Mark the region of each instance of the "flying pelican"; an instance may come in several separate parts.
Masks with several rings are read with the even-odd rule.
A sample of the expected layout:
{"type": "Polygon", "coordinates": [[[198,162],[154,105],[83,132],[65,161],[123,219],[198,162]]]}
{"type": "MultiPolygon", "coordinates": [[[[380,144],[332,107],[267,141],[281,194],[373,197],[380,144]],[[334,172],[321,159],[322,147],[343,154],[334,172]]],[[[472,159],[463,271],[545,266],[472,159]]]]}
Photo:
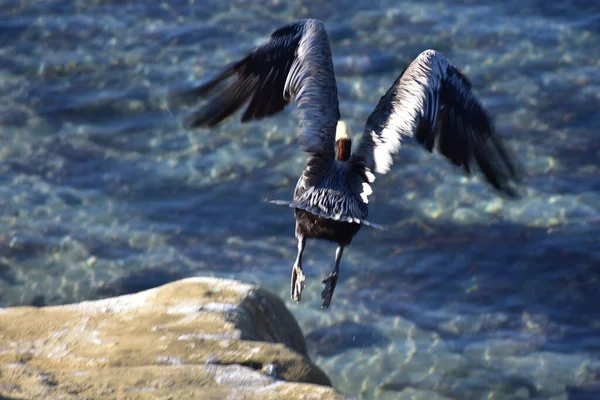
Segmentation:
{"type": "Polygon", "coordinates": [[[297,256],[291,272],[291,299],[299,302],[306,281],[302,266],[302,258],[307,238],[325,239],[337,243],[333,270],[323,281],[322,308],[329,307],[339,276],[339,265],[344,249],[363,225],[376,226],[367,221],[368,203],[376,173],[385,175],[392,166],[392,156],[398,152],[404,139],[415,137],[430,153],[435,148],[457,166],[462,166],[469,175],[474,161],[492,187],[512,197],[517,195],[518,170],[517,165],[496,135],[489,116],[474,94],[466,77],[441,54],[433,50],[425,50],[414,59],[383,96],[366,122],[361,140],[353,153],[346,124],[340,118],[336,81],[328,36],[322,21],[307,18],[274,30],[267,42],[257,47],[242,59],[227,66],[214,78],[186,91],[185,95],[195,97],[213,96],[208,104],[189,113],[184,120],[188,128],[213,127],[244,105],[248,104],[241,118],[245,122],[273,115],[283,110],[292,99],[296,101],[301,127],[299,145],[308,155],[307,165],[296,185],[292,202],[273,201],[293,208],[296,222],[295,233],[298,243],[297,256]]]}

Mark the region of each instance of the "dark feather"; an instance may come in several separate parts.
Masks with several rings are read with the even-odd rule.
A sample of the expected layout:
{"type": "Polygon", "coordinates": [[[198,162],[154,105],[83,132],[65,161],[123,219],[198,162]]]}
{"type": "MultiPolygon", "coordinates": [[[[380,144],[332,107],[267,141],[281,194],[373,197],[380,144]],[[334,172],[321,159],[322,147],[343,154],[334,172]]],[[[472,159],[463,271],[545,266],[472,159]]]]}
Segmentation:
{"type": "Polygon", "coordinates": [[[302,126],[302,133],[299,142],[302,149],[311,155],[305,175],[309,184],[317,184],[329,169],[335,155],[334,144],[335,129],[340,116],[337,95],[337,89],[327,34],[321,22],[309,19],[297,22],[276,30],[265,44],[259,46],[242,59],[229,65],[214,78],[196,87],[174,94],[173,97],[192,99],[207,97],[205,104],[187,114],[184,119],[184,124],[190,128],[215,126],[246,104],[246,108],[241,118],[242,122],[256,120],[273,115],[283,110],[292,99],[296,100],[302,126]]]}

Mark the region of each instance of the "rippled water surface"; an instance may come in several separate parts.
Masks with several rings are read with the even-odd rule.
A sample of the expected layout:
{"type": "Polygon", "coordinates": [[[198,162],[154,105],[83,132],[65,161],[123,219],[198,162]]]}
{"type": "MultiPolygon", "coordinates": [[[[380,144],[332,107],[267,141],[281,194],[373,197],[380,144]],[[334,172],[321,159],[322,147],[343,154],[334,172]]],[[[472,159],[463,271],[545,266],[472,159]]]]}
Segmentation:
{"type": "Polygon", "coordinates": [[[596,1],[472,1],[464,2],[340,0],[254,1],[4,1],[0,3],[0,305],[58,304],[137,291],[187,276],[214,275],[259,283],[282,296],[300,322],[314,358],[343,393],[366,399],[567,399],[567,388],[600,380],[600,4],[596,1]],[[242,125],[234,117],[215,130],[185,131],[177,121],[182,109],[164,107],[166,90],[206,78],[265,38],[281,24],[304,16],[323,19],[330,34],[343,117],[357,135],[378,100],[405,66],[423,49],[437,48],[468,74],[478,95],[496,119],[497,127],[526,168],[525,197],[514,202],[500,198],[477,178],[468,178],[439,156],[428,154],[414,143],[405,144],[390,174],[377,180],[369,219],[392,227],[386,231],[361,230],[343,257],[340,280],[330,310],[320,310],[320,282],[332,268],[334,244],[310,240],[305,255],[307,288],[300,304],[289,301],[289,275],[296,251],[292,211],[263,203],[264,198],[289,199],[306,157],[295,144],[297,121],[293,106],[273,119],[242,125]]]}

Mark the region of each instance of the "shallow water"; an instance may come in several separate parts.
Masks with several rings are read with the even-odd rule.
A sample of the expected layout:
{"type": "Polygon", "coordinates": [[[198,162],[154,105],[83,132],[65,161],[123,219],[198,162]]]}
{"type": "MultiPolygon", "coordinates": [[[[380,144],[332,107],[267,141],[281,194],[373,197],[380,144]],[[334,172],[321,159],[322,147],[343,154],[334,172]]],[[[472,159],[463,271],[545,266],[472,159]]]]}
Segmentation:
{"type": "Polygon", "coordinates": [[[133,292],[192,275],[214,275],[256,282],[281,295],[300,322],[314,358],[345,394],[367,399],[514,399],[518,398],[567,399],[566,387],[600,379],[600,168],[600,5],[595,1],[472,1],[464,2],[344,1],[176,1],[162,2],[60,1],[3,1],[0,10],[0,306],[57,304],[133,292]],[[186,131],[178,124],[179,109],[166,109],[163,96],[170,88],[206,78],[265,38],[281,24],[303,16],[323,19],[330,34],[343,117],[357,135],[376,102],[406,65],[425,48],[439,50],[467,73],[481,100],[494,115],[499,130],[527,169],[525,197],[515,202],[501,199],[477,178],[468,178],[440,157],[426,153],[415,142],[404,145],[391,172],[376,181],[369,219],[392,226],[388,231],[362,230],[344,254],[340,280],[330,310],[320,310],[320,282],[333,265],[334,245],[310,240],[305,255],[307,288],[300,304],[289,301],[289,275],[296,249],[292,212],[263,202],[265,198],[289,199],[306,157],[294,144],[297,121],[293,106],[273,119],[242,125],[234,117],[215,130],[186,131]]]}

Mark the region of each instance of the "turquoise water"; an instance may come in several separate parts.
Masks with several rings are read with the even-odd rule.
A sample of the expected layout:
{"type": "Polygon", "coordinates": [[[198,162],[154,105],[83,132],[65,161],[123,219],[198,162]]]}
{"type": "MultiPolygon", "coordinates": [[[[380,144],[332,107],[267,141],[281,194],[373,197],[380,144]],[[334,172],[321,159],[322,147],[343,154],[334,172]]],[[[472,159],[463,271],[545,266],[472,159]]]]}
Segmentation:
{"type": "Polygon", "coordinates": [[[600,380],[600,102],[600,4],[595,1],[417,2],[393,1],[227,1],[118,2],[117,1],[0,1],[0,306],[58,304],[133,292],[187,276],[214,275],[259,283],[280,295],[301,323],[313,357],[343,393],[366,399],[567,399],[566,388],[600,380]],[[213,130],[186,131],[179,126],[179,109],[166,109],[163,98],[170,88],[206,78],[262,40],[283,23],[306,16],[323,19],[329,31],[339,87],[341,114],[357,136],[377,101],[411,59],[427,47],[439,50],[467,73],[482,101],[495,116],[497,127],[526,168],[525,196],[519,201],[503,201],[477,178],[467,178],[438,155],[430,155],[412,142],[404,146],[391,172],[376,181],[369,219],[392,226],[387,232],[362,229],[344,255],[339,283],[330,310],[320,310],[320,283],[332,267],[335,245],[311,240],[304,255],[308,286],[299,305],[289,301],[289,275],[296,251],[292,211],[263,203],[264,198],[289,199],[306,157],[294,144],[297,121],[293,108],[271,119],[242,126],[235,117],[213,130]]]}

